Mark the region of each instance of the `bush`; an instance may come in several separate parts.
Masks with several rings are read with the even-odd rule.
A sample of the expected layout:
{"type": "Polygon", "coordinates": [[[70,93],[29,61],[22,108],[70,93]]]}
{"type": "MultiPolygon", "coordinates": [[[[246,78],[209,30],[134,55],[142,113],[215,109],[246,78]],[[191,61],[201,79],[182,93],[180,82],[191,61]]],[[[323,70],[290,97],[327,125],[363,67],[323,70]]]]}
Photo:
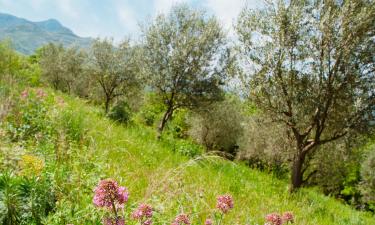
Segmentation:
{"type": "Polygon", "coordinates": [[[142,106],[141,106],[139,111],[137,115],[137,120],[141,123],[146,125],[147,126],[153,126],[157,121],[158,123],[162,115],[161,114],[164,110],[165,106],[159,103],[159,101],[158,96],[152,93],[147,93],[142,106]]]}
{"type": "Polygon", "coordinates": [[[173,150],[178,153],[189,157],[194,157],[199,155],[202,154],[203,150],[203,149],[200,145],[194,144],[189,141],[185,140],[180,140],[176,146],[173,150]]]}
{"type": "Polygon", "coordinates": [[[190,125],[188,122],[189,115],[189,111],[185,109],[179,109],[174,112],[172,119],[168,124],[167,122],[167,129],[165,133],[169,133],[170,134],[175,138],[182,138],[184,139],[188,137],[188,131],[190,127],[190,125]]]}
{"type": "Polygon", "coordinates": [[[245,122],[245,130],[240,142],[240,147],[238,155],[238,159],[246,161],[249,166],[255,168],[271,172],[278,176],[284,176],[288,170],[289,163],[288,163],[291,158],[290,151],[292,147],[288,139],[287,139],[285,130],[283,126],[272,122],[270,118],[265,117],[261,112],[256,112],[249,116],[245,122]]]}
{"type": "Polygon", "coordinates": [[[108,115],[109,118],[115,121],[122,123],[127,124],[130,122],[131,118],[131,110],[128,104],[124,101],[120,101],[113,107],[112,107],[108,115]]]}
{"type": "Polygon", "coordinates": [[[216,103],[197,112],[193,117],[191,121],[191,128],[189,131],[190,136],[199,143],[204,145],[208,151],[221,151],[229,154],[231,159],[236,155],[238,148],[238,142],[243,132],[242,122],[243,118],[241,111],[241,104],[235,99],[228,99],[224,101],[216,103]]]}

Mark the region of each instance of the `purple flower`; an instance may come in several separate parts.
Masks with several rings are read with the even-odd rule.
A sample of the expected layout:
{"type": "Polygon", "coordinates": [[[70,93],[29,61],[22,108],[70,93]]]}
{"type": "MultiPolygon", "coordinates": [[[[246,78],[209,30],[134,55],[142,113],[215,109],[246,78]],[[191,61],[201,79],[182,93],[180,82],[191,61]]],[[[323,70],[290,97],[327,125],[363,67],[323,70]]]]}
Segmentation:
{"type": "Polygon", "coordinates": [[[103,220],[103,224],[106,225],[125,225],[125,221],[124,219],[120,217],[120,218],[115,219],[113,218],[104,218],[103,220]]]}
{"type": "Polygon", "coordinates": [[[138,207],[132,214],[133,219],[141,221],[142,224],[147,225],[151,224],[152,222],[150,218],[152,217],[153,213],[152,207],[146,204],[140,204],[138,207]]]}
{"type": "Polygon", "coordinates": [[[272,214],[268,214],[266,217],[266,221],[269,222],[266,224],[277,225],[282,225],[283,223],[282,216],[281,218],[280,214],[276,213],[270,213],[272,214]]]}
{"type": "Polygon", "coordinates": [[[206,218],[205,225],[212,225],[213,223],[212,219],[208,218],[207,220],[206,218]]]}
{"type": "Polygon", "coordinates": [[[231,196],[227,194],[225,195],[218,196],[217,201],[216,209],[217,207],[221,212],[225,214],[225,213],[229,212],[229,210],[233,208],[233,200],[231,196]]]}
{"type": "Polygon", "coordinates": [[[174,221],[171,225],[190,225],[190,221],[188,216],[185,214],[181,214],[177,216],[176,217],[174,221]]]}
{"type": "Polygon", "coordinates": [[[118,186],[118,184],[115,180],[111,179],[106,179],[101,181],[100,181],[98,185],[95,189],[95,194],[93,199],[93,203],[98,207],[104,207],[112,209],[113,206],[120,208],[122,208],[124,205],[128,200],[129,193],[125,187],[118,186]]]}

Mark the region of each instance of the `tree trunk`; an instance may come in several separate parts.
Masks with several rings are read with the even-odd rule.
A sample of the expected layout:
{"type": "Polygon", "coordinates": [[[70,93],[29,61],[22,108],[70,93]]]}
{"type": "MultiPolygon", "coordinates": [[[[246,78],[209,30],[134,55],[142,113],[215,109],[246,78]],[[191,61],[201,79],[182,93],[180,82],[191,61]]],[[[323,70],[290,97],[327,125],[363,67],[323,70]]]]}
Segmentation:
{"type": "Polygon", "coordinates": [[[109,110],[110,104],[111,99],[107,97],[106,96],[105,105],[105,113],[107,114],[109,110]]]}
{"type": "Polygon", "coordinates": [[[292,170],[291,179],[291,183],[290,192],[293,192],[299,188],[303,185],[303,166],[305,159],[305,154],[301,153],[299,153],[295,158],[293,163],[292,170]]]}
{"type": "Polygon", "coordinates": [[[168,121],[172,116],[173,112],[173,109],[170,105],[167,110],[164,114],[162,120],[161,120],[159,125],[158,128],[158,139],[160,139],[163,131],[165,127],[165,126],[168,121]]]}

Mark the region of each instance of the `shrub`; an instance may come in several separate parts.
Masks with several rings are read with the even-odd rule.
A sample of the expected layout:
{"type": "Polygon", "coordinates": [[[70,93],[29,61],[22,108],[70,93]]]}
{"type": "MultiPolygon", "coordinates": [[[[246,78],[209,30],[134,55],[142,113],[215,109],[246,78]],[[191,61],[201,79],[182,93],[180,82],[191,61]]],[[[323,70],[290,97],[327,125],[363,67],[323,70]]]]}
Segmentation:
{"type": "Polygon", "coordinates": [[[177,109],[173,116],[172,121],[169,121],[171,122],[167,124],[167,128],[166,133],[170,134],[175,138],[187,138],[188,136],[188,131],[190,127],[190,125],[188,122],[189,116],[189,111],[185,109],[179,109],[178,111],[177,109]]]}
{"type": "Polygon", "coordinates": [[[222,102],[216,103],[195,113],[191,121],[191,128],[188,133],[199,143],[204,145],[208,151],[216,150],[228,153],[233,157],[236,155],[238,148],[238,142],[243,132],[242,120],[243,118],[240,103],[235,99],[228,99],[222,102]]]}
{"type": "Polygon", "coordinates": [[[131,110],[128,104],[124,101],[120,101],[113,107],[112,107],[108,115],[109,118],[115,121],[122,123],[127,124],[130,122],[131,118],[131,110]]]}
{"type": "Polygon", "coordinates": [[[194,157],[203,153],[203,148],[199,145],[192,143],[188,140],[180,140],[174,149],[174,151],[182,155],[184,155],[190,157],[194,157]]]}
{"type": "Polygon", "coordinates": [[[158,122],[164,109],[164,106],[158,102],[158,96],[152,93],[147,93],[142,106],[141,106],[137,116],[138,121],[148,126],[153,126],[157,120],[158,122]]]}
{"type": "Polygon", "coordinates": [[[238,159],[246,161],[251,167],[256,168],[274,173],[278,177],[285,175],[288,170],[288,163],[291,157],[290,150],[292,147],[286,136],[286,133],[283,125],[273,123],[271,119],[264,116],[260,111],[249,116],[245,122],[245,130],[240,142],[240,147],[238,155],[238,159]]]}

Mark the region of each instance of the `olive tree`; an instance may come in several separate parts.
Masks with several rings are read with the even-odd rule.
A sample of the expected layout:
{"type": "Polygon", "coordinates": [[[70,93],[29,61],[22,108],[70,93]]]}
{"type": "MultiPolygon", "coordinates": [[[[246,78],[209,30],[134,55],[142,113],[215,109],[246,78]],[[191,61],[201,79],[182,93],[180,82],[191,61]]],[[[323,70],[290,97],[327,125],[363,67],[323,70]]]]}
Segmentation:
{"type": "Polygon", "coordinates": [[[64,46],[60,44],[50,43],[38,50],[39,62],[42,72],[42,78],[48,83],[52,85],[55,89],[70,93],[73,91],[74,86],[78,81],[81,77],[83,73],[86,55],[83,51],[76,47],[64,48],[64,46]]]}
{"type": "MultiPolygon", "coordinates": [[[[302,186],[314,173],[306,174],[308,167],[305,159],[314,153],[318,146],[337,140],[346,135],[352,129],[364,129],[372,124],[368,121],[373,118],[375,85],[374,78],[375,66],[374,62],[375,38],[375,2],[366,0],[330,1],[317,0],[313,1],[305,0],[301,1],[267,1],[264,8],[256,10],[244,9],[240,16],[236,27],[241,44],[240,48],[245,72],[244,81],[250,88],[249,97],[263,112],[268,114],[277,122],[285,124],[287,128],[287,135],[293,138],[295,147],[291,172],[291,191],[295,190],[302,186]]],[[[329,154],[329,152],[322,152],[319,154],[329,154]]]]}
{"type": "Polygon", "coordinates": [[[144,29],[145,45],[144,55],[146,68],[150,87],[157,92],[166,109],[158,127],[159,135],[161,134],[168,120],[170,120],[175,110],[181,108],[195,108],[201,105],[211,103],[222,98],[222,93],[221,86],[225,77],[230,64],[229,55],[228,51],[225,47],[226,38],[217,20],[213,17],[209,17],[202,11],[194,10],[185,5],[177,5],[173,7],[168,15],[159,15],[153,23],[144,29]]]}
{"type": "Polygon", "coordinates": [[[94,80],[97,82],[101,89],[104,97],[105,111],[107,114],[113,100],[117,97],[124,95],[128,89],[138,83],[137,74],[137,64],[134,55],[134,49],[127,39],[118,46],[114,46],[112,39],[96,39],[93,43],[91,48],[90,67],[90,72],[93,76],[94,80]]]}

